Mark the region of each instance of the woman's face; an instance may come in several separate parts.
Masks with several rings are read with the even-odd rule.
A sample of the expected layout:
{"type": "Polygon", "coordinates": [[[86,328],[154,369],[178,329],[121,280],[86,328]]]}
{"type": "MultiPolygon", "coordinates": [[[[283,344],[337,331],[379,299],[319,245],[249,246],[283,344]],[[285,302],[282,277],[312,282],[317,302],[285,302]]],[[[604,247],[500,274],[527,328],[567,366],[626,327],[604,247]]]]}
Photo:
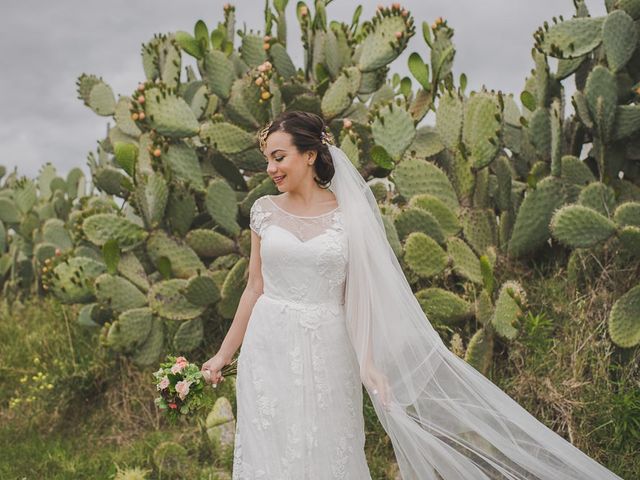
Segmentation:
{"type": "Polygon", "coordinates": [[[263,154],[264,154],[267,161],[267,172],[274,182],[280,192],[289,191],[300,189],[304,185],[313,185],[313,180],[314,172],[313,163],[316,157],[316,152],[312,151],[301,153],[297,149],[293,144],[291,135],[283,131],[277,131],[272,133],[267,137],[263,154]]]}

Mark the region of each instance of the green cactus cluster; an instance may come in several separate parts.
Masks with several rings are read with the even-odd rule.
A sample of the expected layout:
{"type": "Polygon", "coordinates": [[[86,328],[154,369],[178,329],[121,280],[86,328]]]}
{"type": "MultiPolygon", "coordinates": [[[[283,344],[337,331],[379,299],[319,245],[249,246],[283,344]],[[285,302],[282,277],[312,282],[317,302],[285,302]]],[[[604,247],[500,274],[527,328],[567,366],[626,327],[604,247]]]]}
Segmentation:
{"type": "MultiPolygon", "coordinates": [[[[245,284],[249,243],[247,226],[249,209],[257,197],[276,191],[262,172],[263,159],[258,147],[255,131],[286,108],[302,108],[324,114],[336,129],[343,124],[344,113],[355,106],[353,132],[359,137],[353,147],[363,158],[385,132],[402,132],[406,137],[395,145],[385,145],[397,161],[412,143],[416,128],[406,106],[394,105],[394,87],[386,85],[386,74],[379,73],[403,51],[413,33],[413,21],[408,11],[395,6],[379,9],[371,22],[327,25],[323,2],[316,2],[314,14],[304,5],[297,6],[303,36],[312,43],[307,71],[295,67],[286,50],[285,2],[278,2],[274,11],[267,9],[265,35],[239,30],[240,44],[235,50],[234,6],[224,6],[224,21],[210,32],[202,20],[196,23],[193,35],[186,32],[156,36],[141,49],[146,78],[129,96],[116,98],[111,88],[100,78],[84,74],[78,78],[78,97],[97,114],[112,116],[115,122],[88,161],[95,187],[105,195],[119,198],[125,208],[118,209],[105,205],[87,205],[72,217],[73,241],[83,247],[78,255],[53,266],[49,287],[62,301],[87,303],[81,318],[85,323],[103,326],[103,344],[142,363],[155,361],[167,347],[190,351],[202,342],[204,322],[232,319],[245,284]],[[198,73],[187,67],[187,80],[180,79],[182,53],[195,57],[198,73]],[[379,91],[373,129],[363,104],[379,91]],[[271,36],[271,23],[277,23],[278,35],[271,36]],[[339,56],[325,54],[329,50],[341,52],[339,56]]],[[[426,149],[421,136],[420,152],[426,149]]]]}
{"type": "MultiPolygon", "coordinates": [[[[286,0],[265,3],[265,31],[236,30],[234,5],[224,5],[223,20],[212,29],[199,19],[192,31],[156,35],[141,48],[144,78],[130,94],[116,97],[104,79],[83,73],[78,79],[78,96],[92,111],[115,121],[88,160],[93,185],[101,194],[81,198],[77,171],[63,181],[46,167],[36,182],[7,178],[0,193],[0,274],[6,286],[37,281],[66,303],[83,303],[78,322],[102,328],[102,344],[146,366],[157,361],[166,350],[190,351],[201,345],[207,324],[232,320],[246,282],[250,244],[248,213],[257,197],[278,192],[265,171],[255,132],[284,110],[304,110],[323,115],[339,145],[368,182],[381,208],[387,235],[426,314],[440,332],[454,339],[461,356],[485,374],[490,370],[494,343],[516,339],[527,296],[519,284],[493,274],[500,256],[524,258],[555,243],[582,251],[607,242],[636,259],[638,255],[638,204],[640,196],[638,161],[640,54],[637,45],[638,2],[608,2],[607,16],[591,18],[583,1],[575,0],[576,16],[568,21],[560,18],[536,31],[532,58],[534,66],[517,103],[513,95],[484,88],[466,93],[467,76],[453,77],[454,31],[442,17],[420,28],[428,56],[414,51],[407,61],[412,78],[389,74],[390,66],[406,48],[415,31],[413,15],[399,4],[380,6],[370,20],[360,21],[362,9],[357,7],[350,23],[327,20],[327,0],[295,5],[304,51],[304,64],[297,68],[287,51],[286,0]],[[578,87],[571,100],[575,113],[566,116],[562,81],[573,79],[578,87]],[[193,58],[196,66],[183,68],[183,54],[193,58]],[[432,111],[435,125],[421,122],[432,111]],[[559,60],[554,72],[549,65],[549,56],[559,60]]],[[[633,289],[610,314],[611,340],[623,347],[640,343],[633,289]]]]}
{"type": "Polygon", "coordinates": [[[73,250],[75,244],[73,236],[68,227],[68,219],[74,215],[87,194],[84,175],[79,168],[72,169],[65,178],[60,177],[52,164],[45,164],[34,181],[20,176],[15,171],[7,175],[4,167],[0,168],[0,258],[0,281],[3,297],[11,299],[40,292],[46,288],[43,278],[56,258],[73,250]]]}

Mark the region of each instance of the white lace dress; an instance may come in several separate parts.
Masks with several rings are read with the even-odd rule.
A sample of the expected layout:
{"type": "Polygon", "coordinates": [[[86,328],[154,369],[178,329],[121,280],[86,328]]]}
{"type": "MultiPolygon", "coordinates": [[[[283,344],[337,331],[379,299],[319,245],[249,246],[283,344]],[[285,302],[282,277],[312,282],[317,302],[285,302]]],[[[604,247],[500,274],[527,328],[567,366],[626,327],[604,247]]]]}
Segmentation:
{"type": "Polygon", "coordinates": [[[250,226],[261,238],[261,254],[264,291],[253,308],[238,359],[237,369],[237,419],[232,480],[325,480],[334,479],[371,480],[364,452],[365,439],[362,406],[362,390],[357,359],[347,333],[344,314],[344,293],[348,248],[339,208],[318,216],[307,217],[290,214],[280,207],[267,195],[256,200],[251,209],[250,226]]]}

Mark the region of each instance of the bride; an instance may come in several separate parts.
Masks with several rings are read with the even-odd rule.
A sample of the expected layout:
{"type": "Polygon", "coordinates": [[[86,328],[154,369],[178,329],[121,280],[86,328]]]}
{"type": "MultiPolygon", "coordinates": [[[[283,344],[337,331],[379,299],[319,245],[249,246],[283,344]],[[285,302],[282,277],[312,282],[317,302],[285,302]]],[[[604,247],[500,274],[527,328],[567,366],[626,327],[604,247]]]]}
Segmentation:
{"type": "Polygon", "coordinates": [[[281,194],[258,197],[250,210],[251,250],[248,281],[232,324],[217,354],[202,365],[202,372],[214,386],[225,379],[220,374],[242,343],[237,369],[237,419],[232,479],[371,479],[364,454],[364,429],[361,385],[365,386],[380,422],[391,440],[402,479],[480,480],[484,479],[603,480],[620,478],[534,418],[514,400],[446,347],[421,309],[388,242],[379,209],[370,188],[342,150],[335,146],[322,118],[310,113],[288,110],[260,131],[260,145],[267,162],[265,167],[281,194]]]}

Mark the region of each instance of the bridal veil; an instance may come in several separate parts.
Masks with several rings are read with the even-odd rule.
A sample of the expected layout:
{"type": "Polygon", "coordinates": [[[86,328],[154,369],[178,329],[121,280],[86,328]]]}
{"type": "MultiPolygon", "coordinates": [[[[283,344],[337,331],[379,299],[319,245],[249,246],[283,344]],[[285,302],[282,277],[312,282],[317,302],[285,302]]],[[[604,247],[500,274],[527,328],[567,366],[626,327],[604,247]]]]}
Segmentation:
{"type": "Polygon", "coordinates": [[[347,329],[359,361],[361,378],[365,378],[372,367],[386,377],[390,395],[388,409],[381,402],[379,392],[375,393],[364,383],[379,419],[391,440],[402,477],[406,480],[481,480],[485,479],[606,480],[620,478],[547,427],[479,372],[447,348],[424,314],[407,281],[387,238],[378,205],[368,185],[340,147],[329,145],[335,171],[329,190],[333,191],[343,215],[349,250],[345,299],[347,329]]]}

